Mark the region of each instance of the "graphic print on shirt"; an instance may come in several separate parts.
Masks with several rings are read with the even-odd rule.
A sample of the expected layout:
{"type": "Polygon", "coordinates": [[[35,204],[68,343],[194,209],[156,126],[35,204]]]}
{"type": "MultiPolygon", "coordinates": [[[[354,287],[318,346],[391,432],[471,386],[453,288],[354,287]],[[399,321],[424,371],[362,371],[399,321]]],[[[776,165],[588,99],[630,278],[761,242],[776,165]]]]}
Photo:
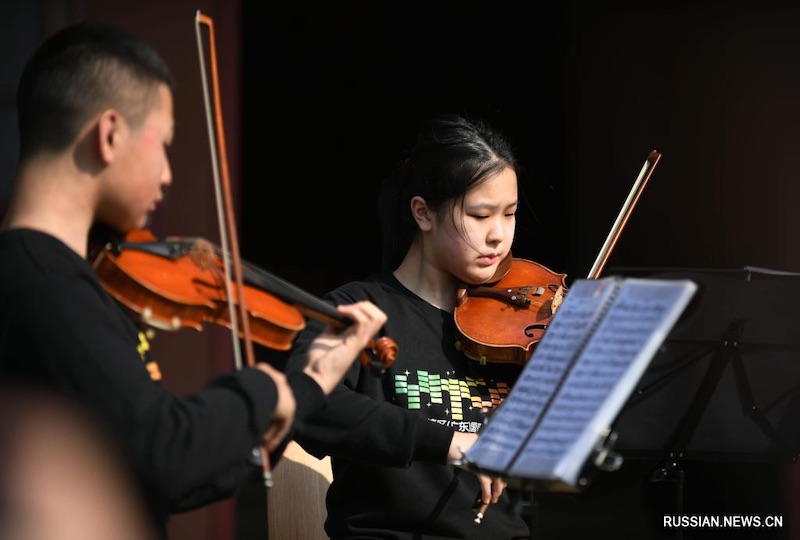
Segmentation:
{"type": "Polygon", "coordinates": [[[467,376],[459,376],[454,372],[446,372],[444,376],[424,370],[407,371],[394,377],[395,403],[406,406],[410,410],[426,410],[428,420],[452,427],[459,431],[468,432],[478,432],[483,424],[482,419],[487,412],[499,406],[510,391],[510,384],[504,381],[477,379],[467,376]]]}
{"type": "Polygon", "coordinates": [[[139,339],[139,343],[137,346],[137,351],[145,364],[152,380],[156,381],[160,381],[162,377],[159,366],[152,358],[150,352],[150,345],[147,332],[140,330],[138,334],[139,339]]]}

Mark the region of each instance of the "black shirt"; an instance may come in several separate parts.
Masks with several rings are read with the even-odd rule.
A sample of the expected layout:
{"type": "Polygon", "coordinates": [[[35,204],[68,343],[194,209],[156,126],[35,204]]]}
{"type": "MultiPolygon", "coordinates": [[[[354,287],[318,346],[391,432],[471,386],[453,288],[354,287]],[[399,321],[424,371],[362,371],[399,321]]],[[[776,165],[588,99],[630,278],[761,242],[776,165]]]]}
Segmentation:
{"type": "MultiPolygon", "coordinates": [[[[455,348],[455,323],[452,314],[435,308],[402,286],[392,275],[383,275],[345,285],[326,296],[336,304],[369,299],[387,313],[386,335],[397,343],[398,353],[395,362],[382,377],[375,377],[358,362],[330,397],[328,405],[294,437],[309,452],[318,456],[331,455],[334,479],[328,491],[326,532],[334,539],[353,538],[420,539],[518,539],[530,536],[524,520],[511,508],[507,494],[488,509],[481,525],[474,523],[476,515],[473,509],[480,490],[476,475],[445,463],[453,431],[478,432],[485,420],[481,408],[493,409],[507,394],[520,368],[494,365],[480,366],[455,348]]],[[[322,326],[312,321],[297,339],[287,370],[301,366],[304,350],[322,326]]]]}
{"type": "MultiPolygon", "coordinates": [[[[0,381],[40,385],[76,402],[109,433],[139,484],[158,528],[164,533],[169,513],[187,510],[230,496],[245,477],[253,472],[252,450],[258,447],[278,399],[273,379],[257,369],[247,368],[217,377],[203,389],[186,397],[176,396],[151,379],[143,360],[139,329],[102,286],[89,263],[56,238],[37,231],[19,229],[0,233],[0,381]]],[[[289,381],[302,406],[297,415],[309,413],[325,401],[321,390],[309,377],[296,373],[289,381]]]]}

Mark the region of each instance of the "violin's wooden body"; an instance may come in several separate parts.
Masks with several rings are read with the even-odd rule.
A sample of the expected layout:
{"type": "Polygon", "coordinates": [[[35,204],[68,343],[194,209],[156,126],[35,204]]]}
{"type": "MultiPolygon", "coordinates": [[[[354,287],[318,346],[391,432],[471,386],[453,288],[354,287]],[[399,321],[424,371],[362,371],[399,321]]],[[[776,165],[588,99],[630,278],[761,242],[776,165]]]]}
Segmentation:
{"type": "MultiPolygon", "coordinates": [[[[128,234],[123,242],[111,241],[90,247],[90,261],[105,289],[150,327],[173,331],[183,328],[191,328],[200,331],[205,324],[214,324],[233,329],[231,311],[237,312],[245,305],[250,337],[254,343],[276,350],[289,350],[298,334],[306,325],[306,317],[311,317],[338,329],[346,328],[353,322],[339,314],[332,305],[288,282],[245,261],[241,261],[244,280],[242,297],[230,281],[226,280],[219,247],[202,238],[190,237],[174,237],[160,242],[147,230],[136,230],[128,234]]],[[[389,338],[384,336],[370,342],[369,351],[362,354],[362,363],[378,375],[393,363],[397,352],[397,345],[389,338]]],[[[238,328],[238,336],[244,338],[244,326],[238,328]]]]}
{"type": "Polygon", "coordinates": [[[536,262],[514,258],[509,269],[497,282],[459,289],[455,314],[457,339],[456,346],[470,358],[484,364],[488,362],[526,364],[532,353],[535,345],[540,341],[559,305],[566,290],[565,275],[554,272],[536,262]]]}
{"type": "MultiPolygon", "coordinates": [[[[232,329],[227,290],[231,290],[235,306],[241,304],[235,287],[228,288],[221,260],[214,253],[197,256],[195,246],[209,244],[201,239],[190,242],[187,249],[179,249],[183,242],[159,242],[148,231],[142,230],[126,236],[126,242],[100,250],[94,256],[92,262],[94,269],[107,291],[130,310],[138,314],[144,323],[157,329],[172,330],[191,328],[200,331],[205,324],[216,324],[232,329]]],[[[243,288],[253,342],[277,350],[289,350],[295,337],[306,325],[305,319],[298,309],[248,282],[243,288]]]]}

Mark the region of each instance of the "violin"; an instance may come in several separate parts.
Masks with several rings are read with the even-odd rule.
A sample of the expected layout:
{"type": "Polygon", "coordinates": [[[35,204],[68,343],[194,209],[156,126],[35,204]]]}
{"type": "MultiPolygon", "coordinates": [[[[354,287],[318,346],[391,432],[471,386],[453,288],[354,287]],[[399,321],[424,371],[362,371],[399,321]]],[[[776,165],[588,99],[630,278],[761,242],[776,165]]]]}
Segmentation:
{"type": "MultiPolygon", "coordinates": [[[[333,306],[275,275],[242,260],[242,269],[244,281],[243,299],[225,277],[221,249],[206,239],[193,237],[172,237],[160,242],[149,230],[137,230],[128,234],[123,241],[108,240],[104,244],[90,246],[89,259],[104,288],[121,303],[139,316],[143,323],[154,328],[173,331],[182,328],[190,328],[201,331],[205,324],[217,324],[233,330],[229,297],[235,306],[245,305],[249,323],[250,337],[254,342],[275,350],[289,350],[296,336],[305,326],[305,316],[321,321],[336,329],[343,329],[352,324],[351,320],[337,312],[333,306]]],[[[389,338],[384,336],[371,341],[361,355],[362,365],[374,374],[381,374],[394,362],[398,346],[389,338]]],[[[242,328],[237,330],[240,338],[245,336],[242,328]]]]}
{"type": "MultiPolygon", "coordinates": [[[[530,357],[536,345],[542,338],[550,322],[567,293],[566,274],[559,274],[536,262],[514,258],[510,255],[500,264],[496,273],[487,283],[477,286],[466,286],[458,288],[454,313],[457,337],[456,348],[462,350],[467,357],[482,363],[509,363],[525,365],[530,357]]],[[[653,149],[648,155],[586,279],[598,279],[605,264],[653,171],[661,158],[661,154],[653,149]]]]}
{"type": "Polygon", "coordinates": [[[566,274],[557,273],[538,263],[525,259],[513,258],[509,255],[501,264],[499,271],[500,278],[479,286],[458,288],[454,315],[457,335],[456,348],[483,365],[490,361],[496,363],[510,363],[524,365],[530,356],[534,345],[539,342],[562,301],[567,289],[565,280],[566,274]]]}

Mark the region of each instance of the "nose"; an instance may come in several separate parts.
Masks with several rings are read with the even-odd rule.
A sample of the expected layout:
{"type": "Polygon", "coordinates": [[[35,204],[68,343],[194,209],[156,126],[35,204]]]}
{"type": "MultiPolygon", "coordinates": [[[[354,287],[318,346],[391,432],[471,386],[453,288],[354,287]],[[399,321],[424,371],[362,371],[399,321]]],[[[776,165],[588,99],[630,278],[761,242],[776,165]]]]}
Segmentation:
{"type": "Polygon", "coordinates": [[[492,223],[487,232],[487,242],[491,245],[496,245],[501,243],[506,238],[506,227],[507,225],[503,217],[501,217],[492,220],[492,223]]]}
{"type": "Polygon", "coordinates": [[[161,178],[161,183],[163,187],[169,187],[172,182],[172,176],[171,167],[169,159],[165,156],[164,168],[163,166],[161,178]]]}

